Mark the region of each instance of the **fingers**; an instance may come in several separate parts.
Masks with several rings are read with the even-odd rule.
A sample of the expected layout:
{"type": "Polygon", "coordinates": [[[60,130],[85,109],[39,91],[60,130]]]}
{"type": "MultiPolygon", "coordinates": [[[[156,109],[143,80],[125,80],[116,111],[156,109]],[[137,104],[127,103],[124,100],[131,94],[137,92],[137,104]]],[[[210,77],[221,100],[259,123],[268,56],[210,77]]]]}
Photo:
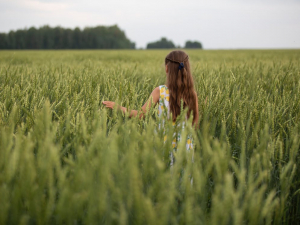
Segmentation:
{"type": "Polygon", "coordinates": [[[114,102],[108,101],[103,101],[102,104],[105,105],[106,108],[111,108],[112,110],[115,104],[114,102]]]}
{"type": "Polygon", "coordinates": [[[102,104],[104,105],[108,105],[112,103],[113,102],[107,101],[103,101],[102,104]]]}

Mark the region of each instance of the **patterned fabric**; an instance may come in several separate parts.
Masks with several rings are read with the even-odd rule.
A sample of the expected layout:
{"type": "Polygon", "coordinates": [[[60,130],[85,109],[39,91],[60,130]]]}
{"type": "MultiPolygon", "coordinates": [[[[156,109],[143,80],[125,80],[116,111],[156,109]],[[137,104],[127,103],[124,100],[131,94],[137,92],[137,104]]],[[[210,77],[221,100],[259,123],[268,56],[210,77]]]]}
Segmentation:
{"type": "MultiPolygon", "coordinates": [[[[160,124],[159,125],[159,130],[161,127],[160,125],[164,126],[164,118],[169,118],[169,109],[170,111],[169,104],[169,90],[166,85],[162,85],[160,86],[159,87],[160,91],[160,95],[158,107],[158,114],[162,119],[160,124]]],[[[182,124],[182,129],[177,129],[179,130],[177,134],[175,133],[174,132],[172,143],[173,150],[176,151],[177,149],[177,142],[179,142],[181,138],[181,135],[180,130],[184,129],[185,124],[182,124]]],[[[191,137],[189,136],[187,137],[186,148],[188,151],[193,149],[193,142],[191,137]]],[[[173,163],[173,155],[171,152],[171,166],[173,163]]],[[[164,138],[164,141],[166,141],[167,137],[166,135],[164,138]]],[[[175,122],[173,122],[173,126],[175,126],[175,122]]],[[[179,126],[181,125],[179,124],[178,124],[179,126]]]]}

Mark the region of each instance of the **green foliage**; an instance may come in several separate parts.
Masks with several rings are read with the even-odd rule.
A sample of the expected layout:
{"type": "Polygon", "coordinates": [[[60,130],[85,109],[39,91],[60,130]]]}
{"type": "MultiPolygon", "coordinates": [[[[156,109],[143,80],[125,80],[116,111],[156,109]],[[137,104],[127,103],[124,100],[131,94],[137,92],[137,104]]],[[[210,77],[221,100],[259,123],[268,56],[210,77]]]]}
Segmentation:
{"type": "MultiPolygon", "coordinates": [[[[100,104],[104,100],[112,100],[132,109],[139,109],[147,99],[153,89],[165,81],[163,60],[168,50],[155,51],[15,51],[0,51],[0,224],[219,224],[297,224],[300,218],[300,154],[300,124],[300,83],[299,50],[279,51],[210,51],[188,50],[199,101],[200,121],[199,127],[196,131],[188,123],[175,154],[176,161],[173,167],[169,166],[169,153],[173,147],[168,141],[164,144],[163,136],[157,125],[156,108],[152,108],[144,120],[124,116],[119,112],[106,109],[100,104]],[[187,152],[184,145],[187,133],[193,133],[195,144],[195,152],[187,152]]],[[[169,137],[173,134],[172,126],[168,122],[169,130],[169,137]]]]}
{"type": "Polygon", "coordinates": [[[128,39],[123,31],[121,31],[117,25],[113,26],[98,26],[93,28],[87,27],[82,30],[75,28],[74,30],[58,27],[52,28],[48,26],[44,26],[37,29],[33,27],[24,30],[10,31],[8,34],[0,33],[0,49],[135,49],[135,44],[128,39]]]}
{"type": "Polygon", "coordinates": [[[162,49],[175,48],[175,47],[174,43],[170,40],[168,40],[164,37],[162,38],[160,38],[162,39],[155,42],[149,43],[147,45],[147,49],[162,49]]]}
{"type": "Polygon", "coordinates": [[[198,49],[202,49],[202,44],[200,42],[196,41],[192,42],[193,41],[187,41],[185,44],[185,48],[198,49]]]}

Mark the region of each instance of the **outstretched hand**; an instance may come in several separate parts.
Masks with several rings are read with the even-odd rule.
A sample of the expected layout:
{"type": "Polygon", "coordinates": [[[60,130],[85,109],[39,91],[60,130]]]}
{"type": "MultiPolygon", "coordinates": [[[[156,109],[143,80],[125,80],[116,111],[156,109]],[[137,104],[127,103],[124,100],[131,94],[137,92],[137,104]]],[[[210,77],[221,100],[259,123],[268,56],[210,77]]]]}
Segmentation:
{"type": "Polygon", "coordinates": [[[105,105],[106,108],[110,108],[113,109],[115,104],[115,102],[109,101],[103,101],[102,104],[105,105]]]}

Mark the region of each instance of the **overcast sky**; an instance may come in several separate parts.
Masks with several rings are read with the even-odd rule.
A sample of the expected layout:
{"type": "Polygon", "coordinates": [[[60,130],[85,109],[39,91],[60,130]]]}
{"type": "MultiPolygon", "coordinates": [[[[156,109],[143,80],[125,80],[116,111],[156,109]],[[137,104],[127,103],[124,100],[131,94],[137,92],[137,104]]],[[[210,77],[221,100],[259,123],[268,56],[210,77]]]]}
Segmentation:
{"type": "Polygon", "coordinates": [[[199,40],[205,49],[226,49],[249,48],[300,48],[300,0],[184,0],[150,0],[146,1],[140,0],[36,0],[0,0],[0,32],[5,32],[22,28],[28,28],[32,26],[39,27],[43,25],[58,26],[69,28],[103,25],[112,25],[116,24],[123,30],[131,41],[135,42],[137,47],[145,48],[147,43],[166,37],[178,45],[184,46],[186,40],[199,40]]]}

